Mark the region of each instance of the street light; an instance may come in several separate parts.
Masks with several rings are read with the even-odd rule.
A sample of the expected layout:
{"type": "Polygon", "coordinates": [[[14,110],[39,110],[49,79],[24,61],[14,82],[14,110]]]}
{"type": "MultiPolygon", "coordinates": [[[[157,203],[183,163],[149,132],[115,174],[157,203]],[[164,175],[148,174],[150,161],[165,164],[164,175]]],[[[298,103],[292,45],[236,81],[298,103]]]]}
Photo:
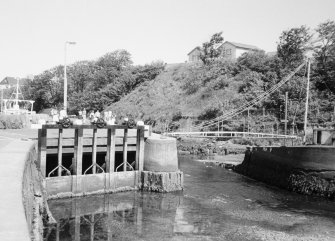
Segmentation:
{"type": "Polygon", "coordinates": [[[76,43],[77,42],[66,41],[64,47],[64,109],[66,114],[67,112],[67,74],[66,69],[67,65],[66,67],[67,50],[67,44],[71,45],[75,45],[76,43]]]}

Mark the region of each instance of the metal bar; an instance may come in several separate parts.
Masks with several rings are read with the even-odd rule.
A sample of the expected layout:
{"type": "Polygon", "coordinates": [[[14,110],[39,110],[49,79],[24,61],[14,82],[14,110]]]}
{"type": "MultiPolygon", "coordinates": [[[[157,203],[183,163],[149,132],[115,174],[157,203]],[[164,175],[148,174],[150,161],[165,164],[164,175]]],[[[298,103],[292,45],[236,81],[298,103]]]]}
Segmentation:
{"type": "Polygon", "coordinates": [[[61,128],[59,129],[58,140],[58,176],[62,176],[62,149],[63,133],[63,129],[61,128]]]}
{"type": "Polygon", "coordinates": [[[126,171],[127,169],[127,143],[128,129],[125,129],[124,132],[123,147],[123,171],[126,171]]]}
{"type": "Polygon", "coordinates": [[[92,174],[96,174],[96,161],[97,145],[97,129],[95,129],[97,128],[93,129],[93,135],[92,152],[92,166],[93,164],[92,170],[92,174]]]}

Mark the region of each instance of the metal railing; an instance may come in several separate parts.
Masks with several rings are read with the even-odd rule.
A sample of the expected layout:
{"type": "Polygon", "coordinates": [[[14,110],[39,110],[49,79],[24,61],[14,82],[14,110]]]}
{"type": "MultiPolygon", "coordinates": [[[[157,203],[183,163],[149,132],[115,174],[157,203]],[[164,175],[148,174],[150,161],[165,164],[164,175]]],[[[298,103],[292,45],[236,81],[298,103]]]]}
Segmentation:
{"type": "Polygon", "coordinates": [[[165,133],[165,135],[177,137],[175,136],[179,136],[200,137],[211,137],[215,138],[217,137],[238,138],[243,138],[264,139],[299,139],[299,137],[294,135],[284,135],[268,133],[262,133],[242,132],[221,131],[208,131],[204,132],[175,132],[165,133]]]}

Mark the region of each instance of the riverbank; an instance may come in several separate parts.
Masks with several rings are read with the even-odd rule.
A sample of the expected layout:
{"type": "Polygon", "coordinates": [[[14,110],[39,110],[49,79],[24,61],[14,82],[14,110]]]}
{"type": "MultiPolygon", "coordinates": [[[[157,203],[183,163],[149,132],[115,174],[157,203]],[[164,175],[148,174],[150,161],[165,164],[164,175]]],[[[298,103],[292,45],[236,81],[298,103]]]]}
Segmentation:
{"type": "Polygon", "coordinates": [[[232,140],[222,141],[218,141],[214,139],[204,138],[197,138],[183,137],[177,139],[177,145],[178,153],[182,155],[186,155],[190,154],[195,155],[202,155],[207,156],[220,155],[220,156],[232,154],[244,154],[244,153],[249,142],[245,141],[232,140]]]}
{"type": "Polygon", "coordinates": [[[241,174],[263,182],[272,185],[302,194],[323,197],[333,200],[335,199],[335,166],[334,162],[335,148],[323,146],[301,146],[299,147],[257,147],[249,148],[246,152],[244,160],[242,164],[236,166],[235,171],[241,174]]]}

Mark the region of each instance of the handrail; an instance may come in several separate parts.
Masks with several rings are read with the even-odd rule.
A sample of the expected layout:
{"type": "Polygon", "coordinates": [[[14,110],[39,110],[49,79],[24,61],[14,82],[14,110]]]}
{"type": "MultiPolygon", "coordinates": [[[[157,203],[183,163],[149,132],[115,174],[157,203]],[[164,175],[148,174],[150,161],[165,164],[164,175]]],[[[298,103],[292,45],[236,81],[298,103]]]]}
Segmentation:
{"type": "Polygon", "coordinates": [[[164,133],[165,135],[170,136],[182,136],[180,135],[189,136],[193,136],[197,135],[201,136],[212,137],[239,137],[238,135],[242,135],[242,137],[251,137],[253,136],[258,138],[267,137],[278,138],[295,139],[299,139],[299,137],[295,135],[284,135],[280,134],[264,133],[243,132],[230,131],[207,131],[203,132],[174,132],[164,133]]]}

